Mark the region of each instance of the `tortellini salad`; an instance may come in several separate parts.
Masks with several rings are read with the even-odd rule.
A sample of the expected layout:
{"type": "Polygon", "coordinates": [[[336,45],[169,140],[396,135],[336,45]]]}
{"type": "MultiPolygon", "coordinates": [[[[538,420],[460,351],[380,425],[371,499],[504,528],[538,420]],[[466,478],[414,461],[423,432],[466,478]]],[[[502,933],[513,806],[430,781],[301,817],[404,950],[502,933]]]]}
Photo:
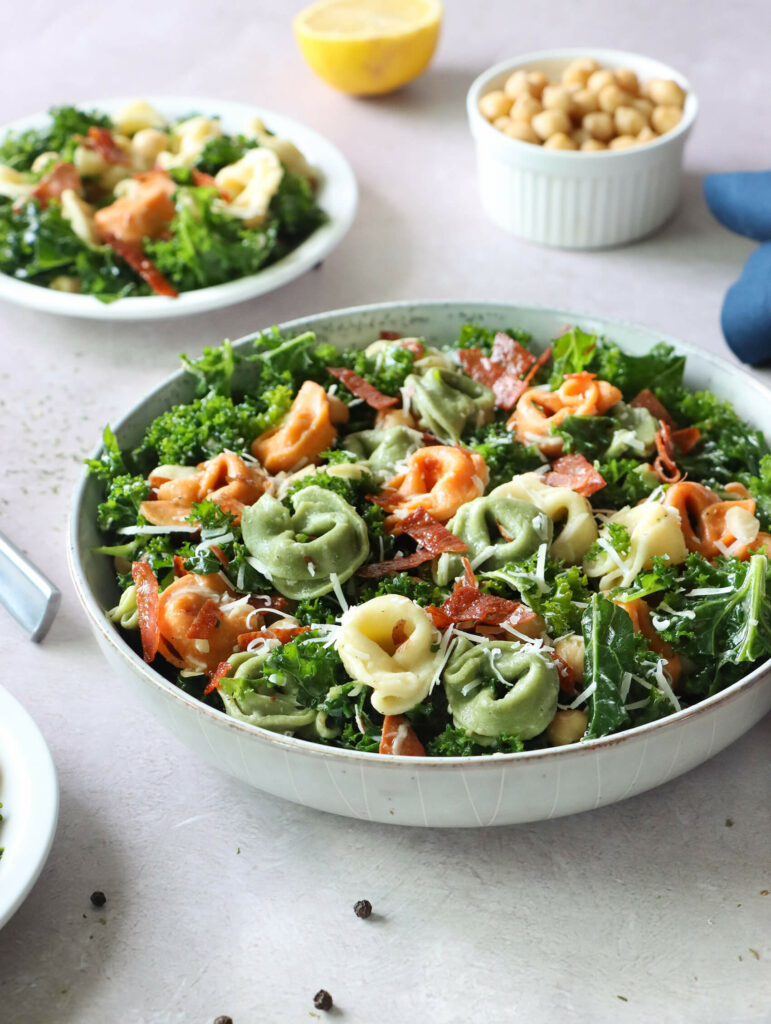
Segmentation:
{"type": "Polygon", "coordinates": [[[153,294],[175,297],[181,292],[207,287],[253,274],[295,249],[328,219],[317,202],[318,174],[294,143],[273,133],[260,119],[250,118],[237,134],[224,131],[219,118],[194,112],[172,119],[143,100],[134,100],[111,115],[69,107],[52,108],[50,126],[7,135],[0,145],[0,271],[30,283],[61,291],[92,294],[103,301],[153,294]]]}
{"type": "MultiPolygon", "coordinates": [[[[343,353],[312,332],[286,338],[275,328],[256,336],[252,350],[225,344],[184,365],[195,378],[199,397],[158,416],[137,448],[124,452],[108,427],[101,456],[88,464],[106,488],[97,516],[106,538],[99,552],[114,559],[120,592],[108,616],[151,664],[189,694],[241,721],[308,741],[383,755],[453,757],[502,754],[574,744],[664,718],[738,681],[771,653],[771,617],[767,596],[771,509],[771,457],[766,439],[710,393],[689,391],[682,382],[684,359],[664,344],[636,356],[576,327],[547,344],[518,329],[466,324],[453,342],[386,331],[343,353]]],[[[166,132],[154,164],[190,168],[217,128],[197,117],[169,132],[158,114],[139,106],[114,125],[121,139],[166,132]]],[[[258,165],[265,181],[292,153],[262,145],[225,168],[221,181],[242,181],[244,194],[258,165]]],[[[235,215],[248,220],[261,203],[252,189],[235,215]]]]}

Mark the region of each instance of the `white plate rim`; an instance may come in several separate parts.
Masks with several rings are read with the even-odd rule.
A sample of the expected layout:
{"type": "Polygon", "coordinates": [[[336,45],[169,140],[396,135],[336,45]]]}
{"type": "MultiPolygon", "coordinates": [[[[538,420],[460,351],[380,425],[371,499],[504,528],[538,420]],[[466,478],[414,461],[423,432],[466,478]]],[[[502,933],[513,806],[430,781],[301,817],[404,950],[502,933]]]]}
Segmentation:
{"type": "Polygon", "coordinates": [[[59,803],[59,790],[54,762],[42,734],[30,715],[14,696],[0,685],[0,799],[4,804],[2,811],[5,821],[0,824],[0,846],[5,846],[5,852],[0,862],[0,929],[4,926],[20,906],[34,885],[49,855],[57,827],[59,803]],[[13,823],[16,816],[21,818],[20,826],[9,829],[5,822],[13,823]],[[26,798],[26,804],[16,804],[21,797],[26,798]],[[13,845],[9,845],[6,833],[10,833],[13,845]]]}
{"type": "MultiPolygon", "coordinates": [[[[319,203],[330,219],[288,255],[255,274],[230,282],[182,293],[176,298],[161,296],[127,297],[111,303],[102,303],[95,296],[63,293],[0,273],[0,298],[41,312],[106,321],[158,320],[203,313],[252,299],[281,287],[316,266],[343,240],[354,220],[358,204],[358,187],[352,167],[340,150],[324,136],[291,117],[256,105],[222,99],[185,96],[149,95],[144,98],[166,116],[180,116],[198,110],[209,116],[219,114],[224,128],[233,132],[241,130],[249,117],[260,117],[270,129],[296,143],[320,174],[319,203]]],[[[8,133],[44,125],[48,118],[47,112],[39,112],[0,126],[0,139],[8,133]]],[[[78,107],[111,113],[130,101],[132,97],[78,101],[78,107]]]]}
{"type": "MultiPolygon", "coordinates": [[[[491,755],[476,755],[468,757],[421,757],[394,755],[384,758],[380,754],[327,746],[296,737],[282,735],[252,724],[235,719],[187,694],[145,663],[110,623],[88,584],[79,551],[77,510],[80,506],[89,477],[84,469],[70,503],[67,546],[70,574],[81,603],[103,638],[130,663],[130,667],[191,710],[205,714],[234,729],[258,736],[278,748],[299,750],[324,759],[343,757],[350,762],[376,762],[392,768],[417,767],[434,771],[452,770],[461,764],[471,768],[491,763],[491,755]]],[[[390,311],[434,307],[508,307],[513,311],[548,315],[610,333],[619,327],[652,335],[688,358],[702,360],[721,370],[727,367],[744,381],[745,386],[759,392],[771,403],[771,390],[745,370],[670,335],[631,321],[542,305],[513,303],[509,300],[460,300],[434,299],[430,300],[403,300],[348,307],[307,315],[278,325],[280,330],[298,332],[309,329],[320,320],[373,313],[387,316],[390,311]]],[[[770,657],[735,683],[691,706],[664,718],[610,735],[560,747],[492,755],[496,763],[518,763],[550,760],[556,757],[588,755],[606,748],[647,738],[651,733],[675,728],[698,715],[707,714],[717,705],[731,703],[745,691],[763,683],[771,683],[771,661],[770,657]]],[[[180,368],[144,395],[112,426],[117,434],[139,407],[185,374],[180,368]]],[[[233,342],[234,347],[247,345],[260,331],[254,331],[233,342]]],[[[96,459],[102,447],[101,441],[90,455],[96,459]]]]}

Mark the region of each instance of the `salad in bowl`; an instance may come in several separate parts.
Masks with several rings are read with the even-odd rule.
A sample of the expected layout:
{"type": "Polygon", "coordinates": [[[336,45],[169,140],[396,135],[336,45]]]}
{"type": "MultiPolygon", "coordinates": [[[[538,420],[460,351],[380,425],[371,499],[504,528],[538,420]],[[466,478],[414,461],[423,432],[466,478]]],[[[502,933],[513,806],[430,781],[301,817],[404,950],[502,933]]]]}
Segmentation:
{"type": "Polygon", "coordinates": [[[727,401],[684,385],[685,357],[663,341],[630,354],[601,332],[572,325],[544,346],[518,323],[464,324],[454,339],[395,330],[385,316],[361,348],[334,347],[319,330],[264,331],[250,342],[205,349],[201,359],[182,359],[198,395],[156,413],[137,441],[123,451],[111,429],[88,469],[104,486],[96,517],[104,538],[95,555],[114,560],[118,591],[106,615],[133,648],[177,690],[241,724],[324,747],[394,758],[465,758],[542,753],[644,728],[707,700],[749,674],[771,655],[771,606],[768,601],[771,512],[771,451],[762,433],[742,420],[727,401]]]}
{"type": "MultiPolygon", "coordinates": [[[[120,299],[159,296],[170,297],[235,282],[264,271],[293,252],[327,223],[328,215],[321,202],[322,176],[291,138],[284,137],[249,108],[241,108],[240,129],[226,129],[219,115],[180,109],[179,104],[154,105],[143,99],[97,108],[53,107],[47,119],[8,132],[0,143],[0,272],[15,280],[69,295],[91,296],[107,304],[120,299]]],[[[312,143],[319,137],[295,125],[312,143]]]]}

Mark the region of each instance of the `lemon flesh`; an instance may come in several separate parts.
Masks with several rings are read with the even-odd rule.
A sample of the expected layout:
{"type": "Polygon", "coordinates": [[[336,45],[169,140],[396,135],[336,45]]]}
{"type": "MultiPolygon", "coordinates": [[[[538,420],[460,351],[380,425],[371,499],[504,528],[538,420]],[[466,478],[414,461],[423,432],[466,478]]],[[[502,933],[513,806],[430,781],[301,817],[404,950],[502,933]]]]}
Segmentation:
{"type": "Polygon", "coordinates": [[[321,0],[297,14],[293,24],[298,44],[308,64],[326,82],[345,92],[357,95],[372,95],[390,92],[402,86],[423,72],[431,60],[437,43],[443,9],[438,0],[321,0]]]}

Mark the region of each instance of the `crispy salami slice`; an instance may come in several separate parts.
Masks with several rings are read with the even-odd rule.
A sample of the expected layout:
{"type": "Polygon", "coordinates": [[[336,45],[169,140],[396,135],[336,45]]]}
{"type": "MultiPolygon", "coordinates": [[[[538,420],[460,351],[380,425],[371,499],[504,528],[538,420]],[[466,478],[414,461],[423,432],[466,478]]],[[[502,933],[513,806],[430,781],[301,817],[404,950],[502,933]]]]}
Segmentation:
{"type": "Polygon", "coordinates": [[[633,407],[647,409],[657,420],[665,422],[670,428],[674,427],[674,422],[665,406],[660,401],[652,391],[648,389],[644,389],[629,403],[633,407]]]}
{"type": "Polygon", "coordinates": [[[79,174],[72,163],[60,162],[55,165],[41,180],[31,195],[38,199],[42,208],[46,207],[49,199],[59,199],[64,191],[68,189],[79,191],[82,183],[79,174]]]}
{"type": "Polygon", "coordinates": [[[211,599],[207,599],[201,607],[198,613],[189,628],[186,635],[188,639],[208,640],[213,632],[218,626],[220,619],[220,614],[217,604],[211,599]]]}
{"type": "Polygon", "coordinates": [[[400,756],[425,756],[425,750],[405,715],[388,715],[384,717],[379,748],[379,753],[400,756]]]}
{"type": "Polygon", "coordinates": [[[656,445],[658,454],[653,464],[653,468],[661,482],[671,484],[678,482],[682,478],[682,474],[677,466],[674,457],[674,449],[671,430],[668,424],[662,419],[660,423],[660,429],[656,435],[656,445]]]}
{"type": "Polygon", "coordinates": [[[108,235],[103,238],[104,243],[110,246],[120,258],[124,260],[147,282],[156,294],[172,297],[177,297],[178,293],[157,268],[144,254],[141,245],[122,241],[113,236],[108,235]]]}
{"type": "Polygon", "coordinates": [[[695,426],[672,431],[671,436],[672,441],[677,448],[684,454],[689,453],[701,439],[701,432],[699,428],[695,426]]]}
{"type": "Polygon", "coordinates": [[[445,553],[465,553],[468,549],[467,545],[453,534],[449,530],[422,507],[418,507],[398,522],[400,531],[406,534],[416,541],[418,545],[434,555],[445,553]]]}
{"type": "Polygon", "coordinates": [[[393,575],[403,570],[413,568],[431,560],[434,556],[431,552],[424,549],[410,555],[381,562],[362,566],[356,573],[357,577],[370,578],[379,578],[389,575],[393,575]]]}
{"type": "Polygon", "coordinates": [[[204,696],[219,688],[221,678],[229,672],[231,667],[229,662],[220,662],[215,670],[210,676],[210,680],[203,692],[204,696]]]}
{"type": "Polygon", "coordinates": [[[147,663],[151,663],[157,653],[160,639],[159,612],[159,591],[157,578],[148,562],[141,561],[132,563],[131,572],[135,587],[139,627],[144,659],[147,663]]]}
{"type": "Polygon", "coordinates": [[[110,129],[94,126],[88,128],[87,143],[93,149],[108,163],[130,166],[131,162],[130,158],[116,142],[110,129]]]}
{"type": "Polygon", "coordinates": [[[386,396],[366,380],[347,368],[337,368],[327,367],[327,371],[339,380],[355,396],[362,399],[372,408],[378,410],[392,407],[399,404],[399,398],[386,396]]]}
{"type": "Polygon", "coordinates": [[[545,482],[551,486],[569,488],[582,496],[587,497],[606,486],[604,478],[584,456],[579,454],[569,454],[557,458],[552,464],[552,469],[544,477],[545,482]]]}

